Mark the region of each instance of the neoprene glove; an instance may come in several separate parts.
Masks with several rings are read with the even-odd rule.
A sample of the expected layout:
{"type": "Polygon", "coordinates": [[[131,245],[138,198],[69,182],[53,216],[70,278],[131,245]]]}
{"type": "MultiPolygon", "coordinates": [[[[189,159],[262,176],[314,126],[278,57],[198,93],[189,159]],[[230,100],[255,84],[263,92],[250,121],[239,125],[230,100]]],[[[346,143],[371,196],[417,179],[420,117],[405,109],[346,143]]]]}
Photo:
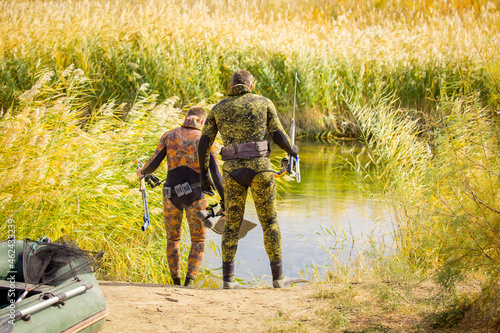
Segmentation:
{"type": "Polygon", "coordinates": [[[299,151],[299,147],[297,145],[293,145],[291,155],[295,157],[298,155],[299,151]]]}
{"type": "Polygon", "coordinates": [[[201,188],[202,192],[208,195],[213,196],[214,196],[214,185],[209,175],[209,174],[208,170],[206,173],[202,173],[200,174],[201,178],[201,188]]]}

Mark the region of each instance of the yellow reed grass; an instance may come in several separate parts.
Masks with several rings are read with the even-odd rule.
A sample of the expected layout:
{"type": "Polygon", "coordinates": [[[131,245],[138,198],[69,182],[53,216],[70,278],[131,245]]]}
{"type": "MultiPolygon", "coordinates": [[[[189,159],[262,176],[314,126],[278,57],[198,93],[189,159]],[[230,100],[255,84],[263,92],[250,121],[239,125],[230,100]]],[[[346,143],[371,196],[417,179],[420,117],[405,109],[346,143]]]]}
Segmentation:
{"type": "Polygon", "coordinates": [[[486,99],[497,100],[498,93],[490,76],[498,62],[498,5],[489,1],[458,2],[431,0],[413,2],[385,1],[302,1],[274,0],[228,2],[220,0],[204,1],[117,1],[95,0],[82,2],[40,1],[18,2],[0,1],[0,60],[7,72],[1,103],[6,107],[18,95],[35,84],[34,71],[44,66],[61,71],[74,63],[97,81],[93,103],[99,107],[114,95],[130,103],[139,88],[147,83],[163,97],[180,96],[185,104],[194,104],[227,88],[230,74],[236,69],[247,68],[255,73],[257,91],[274,99],[283,114],[288,112],[291,106],[294,73],[299,72],[301,78],[298,119],[303,126],[324,129],[332,118],[342,118],[345,104],[351,98],[377,99],[387,90],[398,90],[404,103],[419,107],[434,106],[441,93],[454,94],[480,90],[486,99]]]}

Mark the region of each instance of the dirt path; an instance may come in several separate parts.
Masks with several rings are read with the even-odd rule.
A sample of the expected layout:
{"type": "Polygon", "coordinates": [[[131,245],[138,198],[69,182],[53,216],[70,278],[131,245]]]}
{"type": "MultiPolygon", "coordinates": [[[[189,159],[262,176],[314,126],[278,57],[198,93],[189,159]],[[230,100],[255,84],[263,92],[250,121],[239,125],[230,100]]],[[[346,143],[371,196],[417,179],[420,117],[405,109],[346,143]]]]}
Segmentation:
{"type": "Polygon", "coordinates": [[[109,311],[106,323],[101,333],[131,332],[264,332],[271,321],[278,313],[286,312],[288,316],[304,318],[309,315],[313,316],[316,310],[321,302],[311,297],[313,289],[308,286],[279,289],[268,288],[264,289],[248,289],[228,290],[206,289],[189,289],[181,287],[101,281],[100,285],[105,297],[109,311]]]}

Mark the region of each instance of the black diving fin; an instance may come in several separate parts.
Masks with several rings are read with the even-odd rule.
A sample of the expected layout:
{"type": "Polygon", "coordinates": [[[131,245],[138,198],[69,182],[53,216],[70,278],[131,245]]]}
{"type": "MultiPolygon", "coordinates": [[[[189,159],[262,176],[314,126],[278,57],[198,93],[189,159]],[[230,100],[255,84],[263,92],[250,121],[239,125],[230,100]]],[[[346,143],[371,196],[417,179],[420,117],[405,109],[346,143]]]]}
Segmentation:
{"type": "MultiPolygon", "coordinates": [[[[224,229],[225,220],[225,216],[223,213],[223,209],[220,203],[216,203],[209,206],[207,210],[201,211],[197,211],[196,214],[197,217],[204,222],[205,227],[213,231],[218,234],[222,234],[224,229]]],[[[243,219],[239,231],[238,240],[246,236],[248,232],[257,226],[257,224],[247,220],[243,219]]]]}

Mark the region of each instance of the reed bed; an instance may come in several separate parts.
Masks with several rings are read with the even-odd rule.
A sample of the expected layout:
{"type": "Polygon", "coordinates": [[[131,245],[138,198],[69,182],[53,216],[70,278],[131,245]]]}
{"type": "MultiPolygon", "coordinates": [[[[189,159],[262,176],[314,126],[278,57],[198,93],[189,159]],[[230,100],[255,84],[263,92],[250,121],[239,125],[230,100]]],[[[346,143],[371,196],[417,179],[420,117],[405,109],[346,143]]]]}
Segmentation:
{"type": "Polygon", "coordinates": [[[483,103],[497,102],[499,94],[491,74],[498,70],[498,7],[496,3],[481,1],[468,2],[420,1],[414,3],[369,1],[360,4],[356,2],[271,0],[234,2],[220,0],[204,1],[115,1],[95,0],[83,2],[51,1],[0,1],[0,69],[0,105],[5,109],[16,103],[16,97],[35,83],[34,73],[40,65],[60,72],[73,63],[93,79],[94,98],[90,109],[96,110],[112,97],[122,102],[132,103],[138,88],[146,82],[164,99],[174,95],[179,96],[183,104],[196,103],[202,99],[227,91],[230,75],[239,68],[249,69],[256,76],[256,91],[275,101],[286,124],[289,117],[293,96],[294,74],[298,73],[301,83],[298,87],[298,122],[301,129],[309,131],[342,129],[344,122],[352,119],[346,107],[348,102],[375,103],[387,91],[393,93],[403,107],[429,111],[437,106],[441,97],[479,91],[483,103]]]}

